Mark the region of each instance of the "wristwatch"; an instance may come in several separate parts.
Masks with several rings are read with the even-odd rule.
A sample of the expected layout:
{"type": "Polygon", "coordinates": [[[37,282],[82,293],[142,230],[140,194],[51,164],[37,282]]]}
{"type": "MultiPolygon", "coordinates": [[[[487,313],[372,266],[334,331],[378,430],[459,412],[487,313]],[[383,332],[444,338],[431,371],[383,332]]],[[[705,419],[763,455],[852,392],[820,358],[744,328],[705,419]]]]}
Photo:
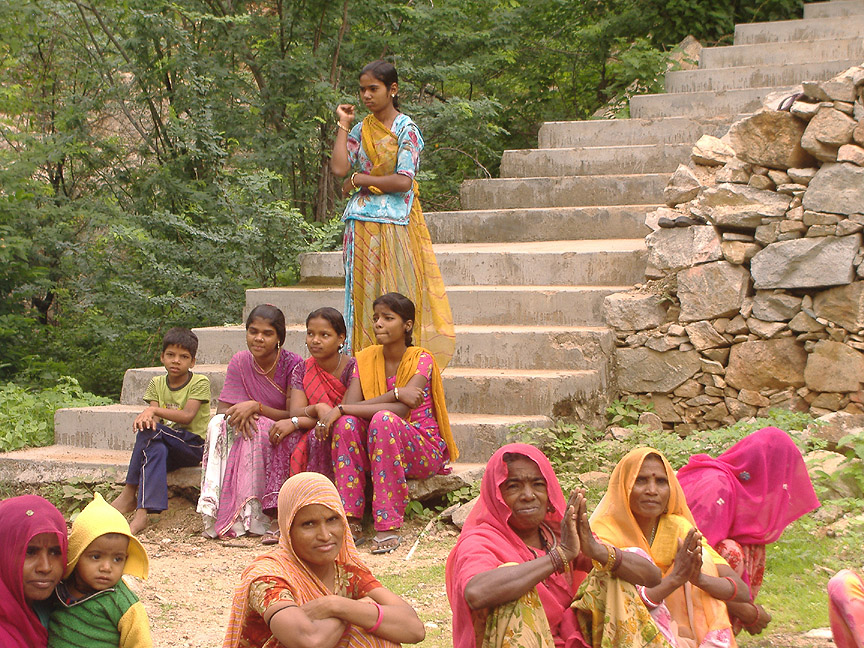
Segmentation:
{"type": "Polygon", "coordinates": [[[297,416],[292,416],[290,420],[295,427],[295,429],[299,429],[299,420],[297,416]]]}

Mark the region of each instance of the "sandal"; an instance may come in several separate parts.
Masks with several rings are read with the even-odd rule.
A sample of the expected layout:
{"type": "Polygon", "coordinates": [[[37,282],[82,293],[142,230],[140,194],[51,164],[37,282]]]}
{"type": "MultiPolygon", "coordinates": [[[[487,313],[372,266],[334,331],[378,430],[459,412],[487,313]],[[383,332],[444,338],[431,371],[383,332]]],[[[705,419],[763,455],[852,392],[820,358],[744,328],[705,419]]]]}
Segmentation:
{"type": "Polygon", "coordinates": [[[277,528],[276,530],[269,530],[261,536],[261,544],[269,546],[278,544],[280,539],[280,532],[277,528]]]}
{"type": "Polygon", "coordinates": [[[401,544],[402,538],[399,534],[392,534],[381,538],[372,538],[373,547],[371,551],[372,554],[384,554],[392,552],[398,548],[401,544]]]}
{"type": "Polygon", "coordinates": [[[354,540],[355,547],[363,544],[368,540],[363,534],[363,528],[362,523],[359,519],[353,518],[349,518],[348,525],[352,536],[354,540]]]}

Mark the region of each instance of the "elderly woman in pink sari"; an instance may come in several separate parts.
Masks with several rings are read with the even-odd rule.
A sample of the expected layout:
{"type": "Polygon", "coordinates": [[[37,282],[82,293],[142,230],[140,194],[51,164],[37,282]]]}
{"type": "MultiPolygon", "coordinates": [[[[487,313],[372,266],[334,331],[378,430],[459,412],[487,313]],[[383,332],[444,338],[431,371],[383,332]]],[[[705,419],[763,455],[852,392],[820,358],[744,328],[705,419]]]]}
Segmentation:
{"type": "Polygon", "coordinates": [[[727,603],[729,614],[736,634],[742,627],[752,634],[759,634],[772,618],[762,606],[753,602],[761,586],[765,567],[766,545],[776,541],[789,524],[819,506],[801,453],[788,435],[778,428],[768,427],[749,435],[715,458],[702,454],[692,456],[687,464],[678,471],[677,476],[696,524],[708,542],[729,564],[749,588],[750,603],[727,603]]]}
{"type": "Polygon", "coordinates": [[[267,483],[281,485],[288,476],[290,457],[302,435],[298,430],[288,440],[284,431],[272,432],[274,421],[289,418],[288,403],[290,395],[289,377],[302,358],[282,348],[285,338],[285,320],[281,311],[272,305],[259,305],[251,311],[246,322],[246,340],[248,349],[234,354],[228,366],[225,383],[219,398],[217,413],[210,421],[202,466],[202,483],[198,509],[204,520],[204,535],[208,537],[232,537],[246,534],[263,535],[275,524],[275,515],[279,488],[268,491],[267,483]]]}

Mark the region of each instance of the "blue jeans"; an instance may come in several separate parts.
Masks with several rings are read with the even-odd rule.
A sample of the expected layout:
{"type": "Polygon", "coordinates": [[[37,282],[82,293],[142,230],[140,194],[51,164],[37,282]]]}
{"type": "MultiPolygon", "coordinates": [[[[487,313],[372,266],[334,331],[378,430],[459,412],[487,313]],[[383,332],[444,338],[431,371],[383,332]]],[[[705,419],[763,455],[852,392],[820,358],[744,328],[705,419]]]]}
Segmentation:
{"type": "Polygon", "coordinates": [[[183,467],[195,466],[201,464],[204,448],[204,439],[197,435],[181,429],[174,429],[163,424],[158,424],[155,430],[148,429],[137,432],[136,439],[126,477],[126,484],[139,486],[137,493],[137,508],[145,508],[152,513],[166,510],[168,502],[167,481],[167,472],[183,467]]]}

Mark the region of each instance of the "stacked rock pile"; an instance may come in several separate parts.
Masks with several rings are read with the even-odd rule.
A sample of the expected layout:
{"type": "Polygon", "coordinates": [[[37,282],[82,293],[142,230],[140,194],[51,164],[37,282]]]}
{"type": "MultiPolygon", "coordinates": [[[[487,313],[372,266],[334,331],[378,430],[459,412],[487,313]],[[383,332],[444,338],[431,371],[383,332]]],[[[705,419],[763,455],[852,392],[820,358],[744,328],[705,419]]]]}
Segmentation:
{"type": "Polygon", "coordinates": [[[786,100],[783,111],[772,105],[735,123],[722,138],[704,136],[695,144],[689,165],[680,165],[663,193],[667,206],[647,215],[648,279],[632,291],[607,296],[604,306],[606,320],[617,333],[616,372],[620,392],[650,399],[663,422],[682,432],[695,428],[716,427],[778,408],[808,411],[817,416],[836,411],[864,414],[864,251],[861,232],[864,227],[864,66],[857,66],[828,81],[802,84],[800,95],[786,100]]]}

